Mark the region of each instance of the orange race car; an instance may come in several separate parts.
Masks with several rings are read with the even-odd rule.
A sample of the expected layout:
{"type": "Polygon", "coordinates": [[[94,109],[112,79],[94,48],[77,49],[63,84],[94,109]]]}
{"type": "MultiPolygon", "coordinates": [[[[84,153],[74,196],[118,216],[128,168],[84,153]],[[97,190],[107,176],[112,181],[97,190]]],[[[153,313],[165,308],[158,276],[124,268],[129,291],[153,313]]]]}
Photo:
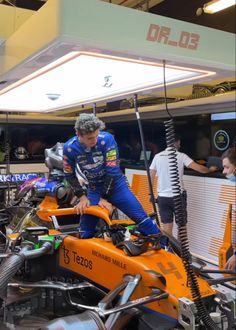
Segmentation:
{"type": "Polygon", "coordinates": [[[9,235],[8,245],[0,269],[0,296],[3,302],[3,320],[4,324],[26,325],[30,322],[31,329],[118,329],[234,329],[233,303],[232,297],[224,290],[212,285],[230,280],[231,276],[217,281],[209,277],[197,260],[192,260],[186,269],[174,241],[169,241],[176,253],[170,252],[160,248],[160,236],[141,237],[129,221],[112,221],[105,210],[95,206],[89,207],[86,212],[99,217],[105,225],[98,228],[98,237],[87,239],[78,239],[76,228],[79,222],[79,215],[75,214],[74,208],[59,208],[56,197],[46,196],[36,209],[29,209],[9,235]],[[115,246],[112,241],[111,229],[124,227],[131,235],[130,239],[115,246]]]}
{"type": "MultiPolygon", "coordinates": [[[[128,220],[112,220],[106,210],[94,205],[86,209],[86,213],[94,215],[100,219],[96,237],[87,239],[79,239],[77,229],[80,218],[69,202],[72,196],[59,171],[57,171],[47,179],[42,178],[26,183],[20,187],[18,193],[9,210],[4,210],[3,220],[0,224],[6,233],[6,243],[1,242],[0,289],[0,329],[13,329],[70,330],[74,329],[85,330],[123,330],[136,329],[140,330],[169,329],[226,329],[230,330],[235,328],[235,302],[232,295],[222,286],[235,279],[235,274],[224,270],[218,271],[206,269],[205,264],[193,257],[188,250],[185,244],[180,245],[174,238],[164,234],[148,236],[143,236],[137,231],[133,222],[128,220]],[[162,249],[160,242],[165,237],[169,242],[169,248],[162,249]],[[119,244],[115,243],[114,236],[122,233],[124,238],[119,244]],[[218,278],[212,278],[209,274],[216,272],[226,275],[218,278]],[[6,218],[7,211],[12,220],[7,225],[6,218]]],[[[187,241],[187,235],[182,227],[182,237],[187,241]]]]}

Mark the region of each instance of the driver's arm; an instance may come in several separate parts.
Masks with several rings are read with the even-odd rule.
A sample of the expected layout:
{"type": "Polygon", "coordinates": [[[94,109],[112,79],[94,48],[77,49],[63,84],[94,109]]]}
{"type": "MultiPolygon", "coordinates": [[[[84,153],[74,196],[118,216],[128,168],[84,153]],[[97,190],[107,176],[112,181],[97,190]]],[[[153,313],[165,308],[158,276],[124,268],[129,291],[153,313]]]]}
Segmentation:
{"type": "Polygon", "coordinates": [[[76,163],[75,159],[77,159],[69,147],[65,143],[63,150],[63,169],[65,176],[66,179],[70,185],[73,191],[75,196],[79,198],[79,204],[78,202],[75,206],[76,211],[77,209],[77,213],[83,214],[86,208],[90,206],[90,203],[86,195],[86,191],[84,189],[80,184],[76,176],[76,163]]]}
{"type": "Polygon", "coordinates": [[[112,207],[110,203],[107,200],[113,191],[116,179],[120,174],[119,158],[119,154],[117,144],[113,136],[109,134],[106,138],[105,152],[105,164],[106,176],[102,191],[101,198],[99,204],[102,207],[104,207],[111,211],[112,207]]]}

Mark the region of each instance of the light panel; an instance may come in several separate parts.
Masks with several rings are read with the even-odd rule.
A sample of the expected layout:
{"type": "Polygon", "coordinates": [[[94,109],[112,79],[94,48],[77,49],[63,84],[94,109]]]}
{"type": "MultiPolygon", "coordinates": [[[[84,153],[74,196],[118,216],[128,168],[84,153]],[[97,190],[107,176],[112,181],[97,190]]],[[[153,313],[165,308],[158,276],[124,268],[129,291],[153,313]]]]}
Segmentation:
{"type": "Polygon", "coordinates": [[[205,4],[203,7],[204,12],[209,14],[213,14],[220,11],[232,6],[236,4],[236,0],[214,0],[205,4]]]}
{"type": "MultiPolygon", "coordinates": [[[[58,110],[65,108],[84,105],[106,100],[118,99],[136,93],[143,93],[157,90],[163,87],[163,67],[162,63],[135,60],[131,59],[86,52],[72,52],[50,64],[0,91],[0,110],[6,111],[29,112],[48,112],[58,110]]],[[[180,85],[186,82],[213,75],[215,72],[178,66],[166,65],[166,71],[165,73],[167,85],[180,85]]]]}

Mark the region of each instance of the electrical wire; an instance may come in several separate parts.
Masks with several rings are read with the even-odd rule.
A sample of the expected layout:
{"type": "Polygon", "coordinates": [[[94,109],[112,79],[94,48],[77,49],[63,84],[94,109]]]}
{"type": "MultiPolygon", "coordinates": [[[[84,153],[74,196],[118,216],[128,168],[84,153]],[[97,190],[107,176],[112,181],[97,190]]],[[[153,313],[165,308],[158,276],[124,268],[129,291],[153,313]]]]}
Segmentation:
{"type": "Polygon", "coordinates": [[[15,0],[14,3],[8,0],[5,0],[0,3],[5,2],[7,3],[11,6],[16,7],[15,0]]]}
{"type": "Polygon", "coordinates": [[[174,207],[175,211],[175,218],[178,228],[178,236],[180,241],[181,247],[181,256],[185,270],[187,274],[188,282],[190,285],[193,300],[198,312],[199,320],[202,320],[207,329],[214,330],[220,330],[213,321],[210,316],[202,299],[198,282],[197,277],[191,264],[191,256],[189,248],[188,236],[187,231],[187,218],[186,207],[183,194],[181,190],[180,180],[179,176],[177,156],[177,151],[175,147],[175,134],[173,118],[169,111],[167,103],[167,98],[165,68],[165,61],[163,61],[163,78],[164,82],[165,104],[166,110],[170,118],[170,120],[164,122],[165,126],[167,147],[168,153],[168,157],[170,172],[170,176],[173,194],[174,207]]]}
{"type": "MultiPolygon", "coordinates": [[[[6,112],[6,122],[5,139],[4,143],[5,145],[5,157],[6,175],[11,175],[10,170],[10,152],[9,135],[9,114],[10,113],[6,112]]],[[[11,182],[7,181],[7,190],[6,197],[7,201],[6,202],[6,206],[10,201],[10,183],[11,182]]]]}
{"type": "Polygon", "coordinates": [[[156,219],[156,223],[159,227],[160,226],[155,200],[154,194],[153,191],[153,187],[150,174],[149,166],[147,158],[145,141],[143,132],[142,123],[140,116],[139,110],[138,109],[138,105],[137,94],[135,94],[134,97],[133,102],[134,100],[134,107],[137,121],[140,135],[142,149],[144,154],[144,159],[145,169],[147,173],[148,182],[149,188],[149,194],[151,198],[151,202],[153,207],[154,214],[156,219]]]}

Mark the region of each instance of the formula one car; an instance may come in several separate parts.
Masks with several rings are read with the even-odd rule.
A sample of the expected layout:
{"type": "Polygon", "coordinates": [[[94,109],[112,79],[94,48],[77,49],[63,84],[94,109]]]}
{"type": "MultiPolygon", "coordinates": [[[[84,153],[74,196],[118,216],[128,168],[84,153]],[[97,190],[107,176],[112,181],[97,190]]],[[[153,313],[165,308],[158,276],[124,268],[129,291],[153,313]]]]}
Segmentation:
{"type": "MultiPolygon", "coordinates": [[[[17,210],[24,207],[24,214],[17,223],[14,216],[7,228],[6,247],[1,255],[2,261],[0,267],[0,291],[2,328],[54,330],[59,329],[69,330],[74,329],[100,330],[137,329],[141,330],[162,329],[235,329],[235,303],[230,293],[219,285],[236,278],[229,270],[228,276],[215,279],[209,276],[209,272],[214,272],[205,268],[203,264],[185,251],[185,246],[181,246],[182,251],[178,250],[178,243],[168,236],[173,251],[161,248],[161,241],[164,235],[142,236],[136,229],[132,221],[111,220],[106,210],[96,206],[87,208],[86,213],[97,216],[101,221],[96,238],[79,239],[77,229],[80,217],[73,207],[65,206],[63,191],[68,193],[67,187],[54,177],[54,181],[44,182],[37,186],[34,181],[30,183],[34,194],[28,190],[26,195],[30,194],[30,200],[40,195],[42,199],[36,206],[17,206],[17,210]],[[125,233],[123,241],[116,243],[114,237],[122,232],[125,233]]],[[[17,198],[23,199],[22,186],[17,198]]],[[[227,271],[221,270],[222,275],[227,271]]]]}

